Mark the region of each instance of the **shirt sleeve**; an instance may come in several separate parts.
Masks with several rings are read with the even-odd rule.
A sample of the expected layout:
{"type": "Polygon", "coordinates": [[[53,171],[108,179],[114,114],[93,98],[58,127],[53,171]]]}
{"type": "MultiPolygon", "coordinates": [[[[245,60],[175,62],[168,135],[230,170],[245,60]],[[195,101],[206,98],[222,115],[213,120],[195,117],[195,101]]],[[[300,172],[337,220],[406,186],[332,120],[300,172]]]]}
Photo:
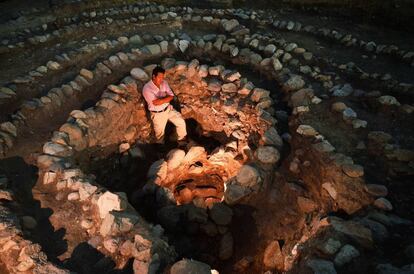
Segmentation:
{"type": "Polygon", "coordinates": [[[157,98],[153,92],[151,92],[150,88],[149,88],[146,86],[144,86],[143,91],[142,93],[144,98],[149,106],[153,106],[153,101],[157,98]]]}
{"type": "Polygon", "coordinates": [[[174,94],[166,81],[163,81],[162,83],[164,91],[169,95],[172,96],[174,96],[174,94]]]}

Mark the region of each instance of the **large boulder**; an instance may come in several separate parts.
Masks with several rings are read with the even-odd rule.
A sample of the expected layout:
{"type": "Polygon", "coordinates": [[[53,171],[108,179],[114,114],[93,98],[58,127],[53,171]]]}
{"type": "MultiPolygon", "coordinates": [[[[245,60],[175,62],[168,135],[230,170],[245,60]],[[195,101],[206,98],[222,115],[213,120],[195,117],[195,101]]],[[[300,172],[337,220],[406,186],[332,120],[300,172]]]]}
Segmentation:
{"type": "Polygon", "coordinates": [[[195,260],[183,259],[177,262],[171,267],[170,274],[211,274],[211,267],[208,265],[204,263],[195,260]]]}

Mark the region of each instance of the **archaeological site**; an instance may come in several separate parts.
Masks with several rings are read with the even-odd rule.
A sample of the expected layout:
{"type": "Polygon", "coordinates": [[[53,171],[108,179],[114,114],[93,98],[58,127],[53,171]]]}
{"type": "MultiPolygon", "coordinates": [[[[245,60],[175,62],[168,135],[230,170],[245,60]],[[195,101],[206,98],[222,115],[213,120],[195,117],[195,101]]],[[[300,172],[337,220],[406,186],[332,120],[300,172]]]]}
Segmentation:
{"type": "Polygon", "coordinates": [[[414,273],[414,0],[157,0],[0,0],[0,273],[45,274],[408,274],[414,273]]]}

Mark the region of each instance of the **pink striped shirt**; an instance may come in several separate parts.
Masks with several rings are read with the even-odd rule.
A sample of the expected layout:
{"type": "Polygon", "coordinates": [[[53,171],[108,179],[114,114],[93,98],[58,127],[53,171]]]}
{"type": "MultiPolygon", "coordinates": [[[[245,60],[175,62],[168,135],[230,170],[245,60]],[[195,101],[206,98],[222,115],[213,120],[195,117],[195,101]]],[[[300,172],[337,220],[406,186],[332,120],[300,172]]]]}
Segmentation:
{"type": "Polygon", "coordinates": [[[174,96],[174,95],[171,89],[166,81],[162,81],[159,88],[154,84],[152,80],[151,80],[145,84],[142,92],[145,99],[148,105],[148,109],[151,111],[160,111],[166,108],[169,104],[170,103],[165,103],[157,106],[153,104],[153,100],[154,100],[165,97],[168,95],[170,96],[174,96]]]}

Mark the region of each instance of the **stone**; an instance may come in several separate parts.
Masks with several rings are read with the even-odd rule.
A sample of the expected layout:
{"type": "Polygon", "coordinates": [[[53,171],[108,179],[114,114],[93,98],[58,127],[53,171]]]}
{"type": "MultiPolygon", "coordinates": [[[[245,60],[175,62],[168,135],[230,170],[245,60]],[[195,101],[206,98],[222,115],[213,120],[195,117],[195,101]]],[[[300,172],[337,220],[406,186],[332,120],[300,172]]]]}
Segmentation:
{"type": "Polygon", "coordinates": [[[344,103],[340,102],[336,102],[334,103],[333,103],[331,107],[332,111],[339,112],[343,112],[347,107],[344,103]]]}
{"type": "Polygon", "coordinates": [[[251,100],[255,102],[259,102],[260,100],[264,98],[268,98],[270,95],[270,91],[260,88],[254,88],[251,96],[251,100]]]}
{"type": "Polygon", "coordinates": [[[334,261],[335,265],[340,267],[352,261],[352,260],[360,255],[360,252],[354,247],[351,245],[348,244],[344,245],[335,257],[334,261]]]}
{"type": "Polygon", "coordinates": [[[220,241],[219,248],[219,258],[222,260],[226,260],[230,259],[233,254],[234,244],[234,242],[232,234],[229,232],[227,232],[227,233],[223,235],[220,241]]]}
{"type": "Polygon", "coordinates": [[[221,90],[226,93],[236,93],[237,91],[237,86],[233,83],[226,83],[221,86],[221,90]]]}
{"type": "Polygon", "coordinates": [[[37,224],[37,221],[31,216],[23,216],[21,219],[22,224],[25,228],[30,230],[36,228],[37,224]]]}
{"type": "Polygon", "coordinates": [[[17,137],[17,129],[15,125],[13,123],[9,122],[4,122],[0,124],[0,129],[3,130],[3,131],[8,133],[15,137],[17,137]]]}
{"type": "Polygon", "coordinates": [[[284,269],[284,257],[281,251],[279,243],[277,240],[270,242],[264,250],[263,261],[264,266],[269,269],[277,269],[281,270],[284,269]]]}
{"type": "Polygon", "coordinates": [[[331,89],[332,95],[338,97],[343,97],[348,96],[352,94],[353,90],[352,86],[350,84],[346,84],[342,86],[336,86],[331,89]]]}
{"type": "Polygon", "coordinates": [[[393,106],[391,105],[399,106],[401,105],[395,97],[387,95],[385,95],[378,98],[378,102],[382,104],[382,105],[393,106]]]}
{"type": "Polygon", "coordinates": [[[264,52],[266,56],[272,56],[275,52],[277,48],[274,44],[269,44],[264,48],[264,52]]]}
{"type": "Polygon", "coordinates": [[[84,149],[87,145],[87,141],[85,140],[84,135],[82,131],[77,125],[69,123],[66,123],[60,127],[59,131],[67,133],[69,138],[69,144],[77,150],[79,151],[84,149]]]}
{"type": "Polygon", "coordinates": [[[93,80],[94,77],[93,72],[84,68],[81,69],[79,74],[85,78],[85,79],[91,81],[89,80],[93,80]]]}
{"type": "Polygon", "coordinates": [[[62,157],[69,157],[73,155],[73,152],[71,147],[64,145],[58,144],[51,142],[46,142],[43,146],[43,152],[46,154],[62,157]]]}
{"type": "Polygon", "coordinates": [[[147,178],[154,178],[158,177],[162,180],[163,180],[167,177],[167,173],[168,169],[167,163],[164,159],[160,159],[160,160],[154,162],[150,167],[147,174],[147,178]]]}
{"type": "Polygon", "coordinates": [[[261,163],[266,164],[272,165],[277,163],[279,160],[280,159],[280,155],[279,151],[275,148],[271,146],[261,146],[256,150],[255,154],[257,158],[261,163]]]}
{"type": "Polygon", "coordinates": [[[104,245],[105,249],[111,253],[115,253],[116,252],[118,248],[118,243],[119,245],[118,241],[112,238],[108,238],[110,239],[106,239],[103,243],[103,247],[104,245]]]}
{"type": "Polygon", "coordinates": [[[218,76],[224,71],[224,67],[220,65],[219,66],[215,66],[209,67],[208,71],[211,76],[218,76]]]}
{"type": "Polygon", "coordinates": [[[373,204],[376,207],[383,210],[388,211],[392,211],[393,209],[393,207],[390,201],[389,201],[385,198],[381,197],[381,198],[376,199],[373,204]]]}
{"type": "Polygon", "coordinates": [[[365,189],[367,192],[375,197],[383,197],[388,195],[388,191],[387,187],[383,185],[373,184],[366,184],[365,187],[365,189]]]}
{"type": "Polygon", "coordinates": [[[309,125],[299,125],[296,131],[299,134],[308,137],[313,137],[319,134],[314,128],[309,125]]]}
{"type": "Polygon", "coordinates": [[[48,61],[46,66],[47,66],[48,69],[53,70],[57,70],[61,69],[61,65],[58,63],[54,61],[48,61]]]}
{"type": "Polygon", "coordinates": [[[104,237],[110,235],[114,236],[121,233],[125,233],[131,230],[138,221],[138,217],[137,215],[126,212],[111,211],[106,215],[101,224],[99,232],[104,237]]]}
{"type": "Polygon", "coordinates": [[[103,219],[110,212],[115,210],[116,211],[121,211],[126,209],[127,207],[127,201],[126,194],[124,193],[119,193],[117,194],[107,191],[99,197],[97,201],[97,206],[99,211],[100,217],[101,218],[103,219]]]}
{"type": "Polygon", "coordinates": [[[342,168],[343,172],[348,176],[352,178],[356,178],[361,177],[364,175],[364,169],[362,166],[354,164],[346,164],[342,166],[342,168]]]}
{"type": "Polygon", "coordinates": [[[348,121],[352,120],[357,118],[357,113],[351,108],[347,107],[344,111],[343,109],[342,116],[343,120],[348,121]]]}
{"type": "Polygon", "coordinates": [[[178,207],[175,205],[168,205],[170,206],[165,206],[158,210],[157,215],[160,222],[163,228],[167,229],[176,230],[184,213],[182,207],[178,207]]]}
{"type": "Polygon", "coordinates": [[[237,203],[242,199],[247,196],[250,192],[245,187],[235,184],[229,184],[231,185],[226,185],[224,196],[224,199],[227,204],[232,205],[237,203]]]}
{"type": "Polygon", "coordinates": [[[71,192],[73,193],[69,193],[67,197],[68,201],[74,201],[79,200],[79,193],[77,192],[71,192]]]}
{"type": "Polygon", "coordinates": [[[172,149],[167,155],[167,160],[168,170],[172,170],[180,166],[180,165],[184,159],[186,152],[180,149],[172,149]]]}
{"type": "Polygon", "coordinates": [[[193,163],[201,158],[202,158],[206,157],[206,153],[207,154],[204,147],[198,146],[192,146],[187,153],[184,158],[184,161],[189,164],[193,163]]]}
{"type": "Polygon", "coordinates": [[[85,201],[87,199],[93,194],[97,191],[98,187],[90,184],[91,183],[86,182],[81,184],[78,191],[79,191],[79,197],[81,201],[85,201]]]}
{"type": "Polygon", "coordinates": [[[134,35],[129,38],[129,43],[134,46],[140,45],[144,43],[142,39],[139,35],[134,35]]]}
{"type": "Polygon", "coordinates": [[[275,71],[279,71],[282,70],[283,66],[282,64],[277,57],[273,56],[271,59],[271,64],[273,68],[275,71]]]}
{"type": "Polygon", "coordinates": [[[327,255],[333,255],[340,249],[342,245],[340,241],[330,238],[328,240],[318,245],[318,249],[327,255]]]}
{"type": "Polygon", "coordinates": [[[260,175],[257,169],[252,166],[248,165],[243,165],[240,169],[236,177],[237,181],[241,186],[248,187],[254,187],[258,183],[260,179],[260,175]]]}
{"type": "Polygon", "coordinates": [[[262,137],[262,141],[263,141],[265,145],[272,145],[279,149],[283,146],[283,141],[282,139],[275,128],[274,127],[270,127],[264,134],[262,137]]]}
{"type": "Polygon", "coordinates": [[[352,119],[352,125],[354,129],[362,128],[366,128],[368,123],[367,122],[367,121],[362,120],[358,119],[354,119],[353,121],[352,119]]]}
{"type": "Polygon", "coordinates": [[[121,143],[119,146],[118,150],[120,154],[121,154],[129,150],[130,148],[130,144],[126,142],[127,143],[121,143]]]}
{"type": "Polygon", "coordinates": [[[368,247],[372,247],[373,243],[372,234],[370,230],[362,225],[354,221],[346,221],[341,219],[337,217],[328,217],[320,221],[322,222],[326,222],[332,226],[336,231],[344,234],[363,246],[368,247]]]}
{"type": "Polygon", "coordinates": [[[309,213],[315,211],[318,207],[318,206],[313,200],[303,197],[299,196],[298,198],[297,196],[297,202],[300,209],[302,211],[306,213],[309,213]]]}
{"type": "Polygon", "coordinates": [[[159,45],[157,44],[149,44],[151,45],[146,45],[145,47],[151,55],[157,55],[161,54],[161,49],[159,45]]]}
{"type": "Polygon", "coordinates": [[[288,92],[295,91],[296,91],[304,87],[305,83],[305,82],[301,76],[297,75],[291,75],[290,77],[283,85],[284,90],[288,92]]]}
{"type": "Polygon", "coordinates": [[[229,20],[222,20],[222,22],[221,24],[223,28],[226,32],[230,32],[234,30],[238,25],[239,27],[239,23],[236,19],[233,19],[229,20]]]}
{"type": "Polygon", "coordinates": [[[187,211],[187,217],[190,222],[196,222],[202,224],[206,224],[208,219],[208,215],[205,209],[203,208],[198,207],[194,206],[190,206],[187,211]]]}
{"type": "Polygon", "coordinates": [[[230,224],[232,219],[233,213],[232,209],[224,204],[220,203],[215,203],[211,208],[209,212],[209,214],[212,220],[218,225],[228,225],[230,224]]]}
{"type": "Polygon", "coordinates": [[[306,264],[308,267],[312,269],[314,274],[335,274],[337,273],[335,269],[334,264],[330,261],[319,259],[312,259],[308,261],[307,260],[306,264]]]}
{"type": "Polygon", "coordinates": [[[178,47],[180,50],[180,51],[184,53],[188,48],[190,44],[190,42],[186,40],[180,40],[178,43],[178,47]]]}
{"type": "Polygon", "coordinates": [[[140,68],[133,68],[130,72],[131,76],[135,79],[143,82],[146,83],[150,78],[146,72],[140,68]]]}
{"type": "Polygon", "coordinates": [[[310,100],[314,97],[314,93],[312,89],[300,89],[292,94],[290,98],[290,103],[292,107],[305,106],[306,106],[310,105],[312,101],[310,100]]]}
{"type": "Polygon", "coordinates": [[[212,274],[210,266],[204,263],[195,260],[183,259],[174,264],[171,268],[170,270],[170,274],[212,274]]]}

